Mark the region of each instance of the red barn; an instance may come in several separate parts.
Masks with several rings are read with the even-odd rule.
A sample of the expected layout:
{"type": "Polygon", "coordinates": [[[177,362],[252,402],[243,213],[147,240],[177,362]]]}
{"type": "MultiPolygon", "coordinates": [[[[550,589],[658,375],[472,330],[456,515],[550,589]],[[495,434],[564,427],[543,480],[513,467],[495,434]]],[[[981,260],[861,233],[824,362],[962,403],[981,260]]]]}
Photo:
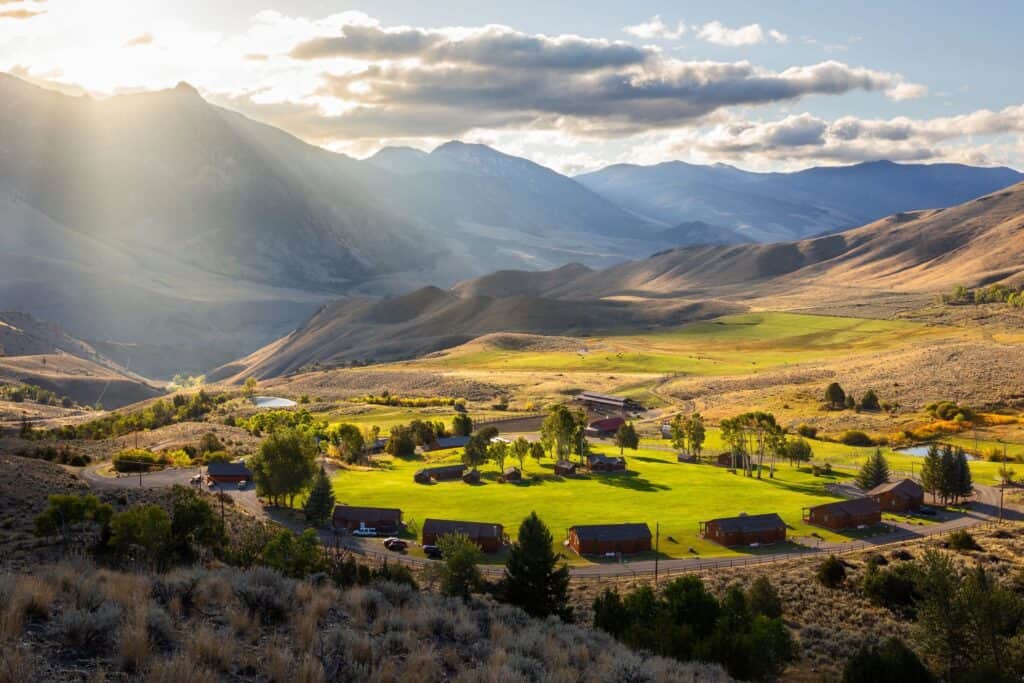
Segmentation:
{"type": "Polygon", "coordinates": [[[335,531],[346,530],[351,531],[361,528],[375,528],[381,534],[397,534],[402,525],[402,510],[390,508],[358,507],[342,504],[335,507],[332,517],[332,525],[335,531]]]}
{"type": "Polygon", "coordinates": [[[236,483],[252,480],[252,473],[247,467],[244,462],[211,462],[207,467],[207,476],[210,481],[221,484],[228,483],[236,483]]]}
{"type": "Polygon", "coordinates": [[[591,421],[585,431],[585,435],[601,438],[605,438],[614,436],[620,428],[626,424],[625,418],[620,417],[610,417],[591,421]]]}
{"type": "Polygon", "coordinates": [[[623,524],[591,525],[579,525],[571,527],[568,532],[569,546],[578,554],[601,555],[611,553],[629,554],[650,551],[652,547],[652,533],[645,523],[625,523],[623,524]]]}

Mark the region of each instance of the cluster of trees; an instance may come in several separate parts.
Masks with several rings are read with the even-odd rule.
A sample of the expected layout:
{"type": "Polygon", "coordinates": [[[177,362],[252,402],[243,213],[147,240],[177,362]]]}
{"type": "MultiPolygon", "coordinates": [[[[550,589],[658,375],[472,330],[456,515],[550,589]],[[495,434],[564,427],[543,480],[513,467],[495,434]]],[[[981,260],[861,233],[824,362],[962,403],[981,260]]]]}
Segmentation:
{"type": "Polygon", "coordinates": [[[122,473],[137,472],[147,472],[153,469],[168,466],[188,466],[191,462],[189,455],[183,450],[164,452],[155,452],[140,448],[131,448],[121,450],[112,457],[112,464],[115,470],[122,473]]]}
{"type": "Polygon", "coordinates": [[[314,435],[324,435],[327,429],[326,421],[316,420],[308,410],[302,409],[295,411],[282,409],[259,412],[248,418],[236,419],[235,425],[258,437],[283,428],[301,429],[310,432],[314,435]]]}
{"type": "Polygon", "coordinates": [[[994,303],[1004,303],[1016,308],[1024,308],[1024,288],[1015,288],[1000,284],[994,284],[983,288],[971,289],[961,285],[955,286],[950,293],[940,296],[940,302],[949,305],[960,305],[994,303]]]}
{"type": "Polygon", "coordinates": [[[203,386],[206,382],[206,376],[201,374],[193,376],[182,373],[178,373],[173,376],[168,389],[175,390],[190,388],[195,388],[203,386]]]}
{"type": "Polygon", "coordinates": [[[743,469],[745,476],[752,476],[756,468],[757,477],[761,478],[765,457],[769,459],[768,467],[770,479],[774,477],[776,459],[788,460],[791,465],[810,461],[813,456],[812,446],[801,436],[793,437],[788,434],[786,429],[779,424],[773,414],[759,411],[752,411],[722,420],[720,426],[723,440],[729,444],[733,460],[733,469],[743,469]]]}
{"type": "Polygon", "coordinates": [[[466,400],[452,397],[413,397],[394,395],[385,390],[380,395],[368,394],[351,400],[357,402],[376,405],[419,408],[426,407],[464,405],[466,400]]]}
{"type": "Polygon", "coordinates": [[[824,397],[826,405],[833,410],[853,409],[860,411],[884,411],[889,412],[899,409],[899,404],[890,402],[882,402],[874,389],[868,389],[858,401],[852,394],[848,394],[838,382],[832,382],[825,390],[824,397]]]}
{"type": "MultiPolygon", "coordinates": [[[[956,561],[948,554],[929,548],[919,560],[906,562],[890,567],[871,561],[861,580],[861,590],[874,603],[888,608],[913,622],[913,635],[931,672],[928,678],[886,678],[846,677],[854,681],[881,680],[929,680],[933,678],[950,681],[1003,681],[1020,680],[1024,674],[1024,652],[1018,646],[1024,636],[1024,597],[990,575],[981,563],[970,568],[956,561]]],[[[884,652],[870,653],[870,645],[852,658],[847,667],[849,673],[873,669],[884,652]]],[[[906,647],[901,645],[904,659],[910,661],[906,647]]]]}
{"type": "Polygon", "coordinates": [[[963,448],[952,446],[948,444],[942,446],[931,444],[923,460],[921,471],[921,483],[924,489],[930,493],[934,499],[941,500],[944,504],[948,503],[957,504],[961,498],[970,496],[973,491],[973,483],[967,456],[963,448]]]}
{"type": "Polygon", "coordinates": [[[978,417],[974,410],[965,405],[961,405],[956,402],[950,401],[939,401],[925,406],[925,410],[933,419],[961,422],[974,422],[978,417]]]}
{"type": "Polygon", "coordinates": [[[630,421],[620,426],[615,435],[615,443],[620,449],[620,456],[626,447],[634,450],[638,449],[639,444],[639,436],[634,426],[630,421]]]}
{"type": "Polygon", "coordinates": [[[310,431],[296,427],[286,427],[274,431],[261,443],[257,452],[248,462],[256,488],[257,495],[270,501],[272,505],[292,505],[295,498],[309,487],[318,470],[316,462],[319,451],[314,435],[310,431]]]}
{"type": "Polygon", "coordinates": [[[143,409],[126,413],[114,413],[77,425],[67,425],[54,429],[52,433],[57,439],[80,439],[95,440],[106,439],[139,431],[157,429],[171,424],[202,419],[218,406],[231,398],[227,393],[211,394],[201,390],[190,396],[176,394],[170,399],[160,399],[143,409]]]}
{"type": "Polygon", "coordinates": [[[769,679],[779,675],[797,656],[797,647],[782,620],[782,605],[776,590],[765,577],[758,577],[746,591],[734,583],[720,600],[710,593],[699,576],[689,575],[670,581],[659,594],[649,586],[641,586],[623,597],[615,589],[607,589],[593,602],[594,626],[609,633],[629,647],[685,661],[719,662],[731,676],[743,680],[769,679]]]}
{"type": "Polygon", "coordinates": [[[568,459],[570,455],[576,454],[582,459],[586,453],[586,442],[584,438],[584,431],[587,426],[587,420],[586,413],[581,409],[571,409],[562,403],[551,406],[541,425],[541,444],[545,451],[552,457],[556,459],[568,459]]]}
{"type": "Polygon", "coordinates": [[[194,490],[175,486],[170,511],[158,505],[137,505],[118,512],[95,496],[51,495],[43,512],[34,519],[37,536],[58,536],[66,544],[93,549],[100,556],[108,555],[117,559],[145,565],[157,570],[163,570],[175,564],[194,562],[206,553],[219,554],[227,543],[223,522],[202,495],[194,490]]]}
{"type": "Polygon", "coordinates": [[[493,439],[499,433],[495,427],[491,426],[483,429],[472,435],[464,450],[462,460],[468,466],[478,468],[489,462],[494,462],[500,470],[504,470],[506,462],[510,460],[517,462],[520,470],[525,470],[527,458],[531,458],[539,462],[545,456],[544,446],[540,442],[531,443],[523,437],[518,438],[510,443],[493,439]]]}
{"type": "Polygon", "coordinates": [[[91,462],[91,457],[87,454],[79,452],[65,444],[55,446],[47,444],[29,449],[23,449],[18,452],[18,456],[44,460],[74,467],[83,467],[91,462]]]}
{"type": "Polygon", "coordinates": [[[41,405],[59,406],[66,408],[76,407],[78,404],[69,397],[59,395],[54,392],[35,385],[25,384],[21,385],[8,385],[0,386],[0,399],[7,400],[17,403],[32,401],[41,405]]]}
{"type": "Polygon", "coordinates": [[[671,423],[671,440],[673,447],[688,455],[699,458],[702,452],[706,436],[706,430],[704,420],[700,413],[695,412],[689,415],[677,415],[671,423]]]}

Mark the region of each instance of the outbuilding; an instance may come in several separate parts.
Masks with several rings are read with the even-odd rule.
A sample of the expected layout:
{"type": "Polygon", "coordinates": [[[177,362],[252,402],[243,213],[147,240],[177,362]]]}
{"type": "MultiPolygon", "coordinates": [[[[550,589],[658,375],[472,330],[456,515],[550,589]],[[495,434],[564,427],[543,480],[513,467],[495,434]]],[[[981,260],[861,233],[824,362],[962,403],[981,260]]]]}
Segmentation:
{"type": "Polygon", "coordinates": [[[632,399],[626,397],[603,394],[597,392],[585,391],[577,395],[574,400],[594,409],[612,410],[624,412],[629,411],[642,411],[643,407],[638,403],[632,399]]]}
{"type": "Polygon", "coordinates": [[[212,462],[207,465],[207,476],[210,481],[220,484],[231,483],[236,483],[252,480],[252,474],[244,462],[212,462]]]}
{"type": "Polygon", "coordinates": [[[650,551],[652,546],[652,534],[646,523],[625,523],[621,524],[587,525],[575,525],[568,530],[568,544],[578,555],[602,555],[610,553],[630,554],[650,551]]]}
{"type": "Polygon", "coordinates": [[[738,469],[745,469],[747,464],[748,456],[745,454],[734,454],[730,452],[726,452],[718,455],[716,460],[718,465],[720,466],[738,469]]]}
{"type": "Polygon", "coordinates": [[[615,436],[619,429],[627,423],[623,417],[609,417],[591,421],[585,431],[586,436],[601,438],[607,438],[615,436]]]}
{"type": "Polygon", "coordinates": [[[402,514],[400,509],[392,508],[361,507],[342,504],[335,506],[332,517],[332,525],[335,531],[352,531],[362,528],[374,528],[381,534],[392,535],[398,533],[402,525],[402,514]]]}
{"type": "Polygon", "coordinates": [[[465,472],[462,476],[462,482],[469,484],[479,484],[481,480],[481,476],[480,471],[474,468],[465,472]]]}
{"type": "Polygon", "coordinates": [[[835,530],[852,529],[863,526],[872,526],[881,523],[881,509],[877,501],[872,498],[865,497],[824,504],[804,509],[803,516],[804,522],[810,524],[835,530]]]}
{"type": "Polygon", "coordinates": [[[450,534],[464,534],[485,552],[491,553],[499,551],[504,543],[503,525],[498,524],[477,522],[431,519],[424,520],[422,531],[422,545],[436,545],[439,539],[450,534]]]}
{"type": "Polygon", "coordinates": [[[895,482],[888,482],[868,491],[866,495],[877,501],[882,511],[899,512],[906,512],[919,510],[924,504],[924,490],[921,485],[911,479],[903,479],[895,482]]]}
{"type": "Polygon", "coordinates": [[[701,537],[728,546],[777,543],[786,540],[786,525],[778,514],[773,513],[754,515],[742,515],[735,517],[713,519],[699,524],[699,533],[701,537]]]}
{"type": "Polygon", "coordinates": [[[565,476],[572,476],[577,474],[578,464],[564,459],[556,462],[554,466],[554,471],[556,475],[565,476]]]}
{"type": "Polygon", "coordinates": [[[414,481],[418,483],[425,484],[438,481],[448,481],[462,479],[467,469],[465,465],[458,464],[456,465],[450,465],[419,469],[414,475],[414,481]]]}
{"type": "Polygon", "coordinates": [[[625,471],[626,467],[626,462],[625,458],[619,457],[609,457],[597,454],[587,455],[587,467],[592,472],[610,472],[625,471]]]}
{"type": "Polygon", "coordinates": [[[465,447],[468,443],[470,437],[466,436],[450,436],[438,438],[433,444],[423,447],[423,450],[428,451],[442,450],[465,447]]]}
{"type": "Polygon", "coordinates": [[[508,483],[521,482],[522,480],[522,471],[515,467],[506,467],[503,473],[504,481],[508,483]]]}

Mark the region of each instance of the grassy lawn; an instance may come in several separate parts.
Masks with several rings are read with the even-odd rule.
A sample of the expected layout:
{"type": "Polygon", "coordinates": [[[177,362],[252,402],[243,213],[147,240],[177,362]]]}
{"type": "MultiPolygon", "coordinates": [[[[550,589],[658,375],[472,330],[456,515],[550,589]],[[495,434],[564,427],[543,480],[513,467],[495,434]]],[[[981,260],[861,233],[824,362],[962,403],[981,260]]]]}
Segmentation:
{"type": "MultiPolygon", "coordinates": [[[[455,481],[426,486],[413,483],[413,473],[424,464],[421,459],[382,461],[379,467],[368,471],[342,470],[333,480],[337,501],[357,505],[400,507],[406,520],[420,524],[428,517],[500,523],[514,536],[522,519],[534,509],[547,522],[559,546],[571,524],[645,522],[654,530],[656,521],[661,523],[661,552],[669,557],[691,557],[691,546],[702,556],[739,554],[746,551],[730,550],[698,538],[698,522],[718,517],[777,511],[790,526],[790,537],[809,535],[814,531],[828,540],[844,540],[842,536],[802,524],[801,508],[835,499],[823,487],[834,479],[814,477],[784,465],[778,466],[775,479],[758,480],[728,473],[725,469],[708,465],[678,465],[673,453],[649,449],[627,453],[630,473],[584,476],[574,479],[553,476],[553,462],[527,463],[528,480],[520,485],[497,483],[497,466],[491,465],[484,469],[484,483],[474,487],[455,481]]],[[[617,450],[604,446],[594,448],[600,452],[613,453],[617,450]]],[[[456,461],[460,452],[452,451],[444,459],[456,461]]]]}
{"type": "Polygon", "coordinates": [[[536,371],[588,372],[679,373],[704,376],[744,374],[800,362],[889,348],[949,333],[938,328],[907,322],[767,312],[727,316],[712,321],[687,324],[674,330],[605,336],[581,339],[579,351],[516,351],[471,344],[417,363],[452,368],[536,371]]]}

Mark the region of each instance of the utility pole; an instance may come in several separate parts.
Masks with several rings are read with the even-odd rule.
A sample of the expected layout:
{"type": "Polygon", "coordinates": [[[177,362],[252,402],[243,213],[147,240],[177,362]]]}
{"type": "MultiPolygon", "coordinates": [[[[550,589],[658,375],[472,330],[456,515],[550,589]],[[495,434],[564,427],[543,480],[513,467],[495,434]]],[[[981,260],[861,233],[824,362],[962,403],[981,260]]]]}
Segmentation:
{"type": "Polygon", "coordinates": [[[656,534],[655,553],[656,551],[655,560],[655,587],[658,587],[659,571],[660,540],[660,522],[656,522],[656,534]]]}

